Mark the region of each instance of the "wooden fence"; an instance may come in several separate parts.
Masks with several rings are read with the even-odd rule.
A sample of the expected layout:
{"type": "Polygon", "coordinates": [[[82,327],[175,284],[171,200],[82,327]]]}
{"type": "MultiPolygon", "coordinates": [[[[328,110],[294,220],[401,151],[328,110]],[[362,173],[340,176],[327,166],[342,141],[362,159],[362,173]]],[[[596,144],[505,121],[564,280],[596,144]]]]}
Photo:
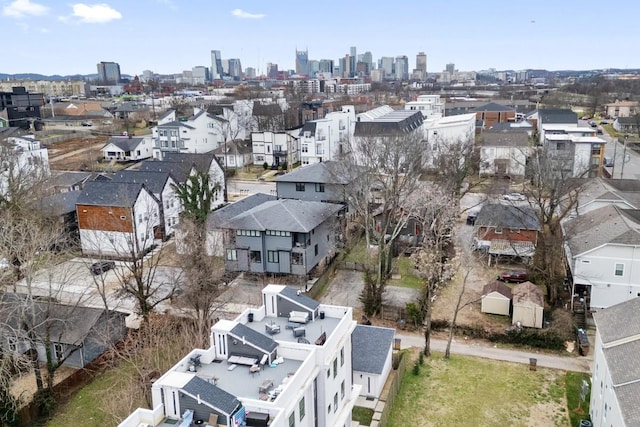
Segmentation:
{"type": "Polygon", "coordinates": [[[396,354],[400,358],[397,369],[392,370],[379,399],[379,402],[385,402],[381,412],[374,413],[373,419],[378,421],[378,427],[383,427],[387,425],[391,410],[401,386],[410,358],[410,354],[406,352],[400,352],[396,354]]]}

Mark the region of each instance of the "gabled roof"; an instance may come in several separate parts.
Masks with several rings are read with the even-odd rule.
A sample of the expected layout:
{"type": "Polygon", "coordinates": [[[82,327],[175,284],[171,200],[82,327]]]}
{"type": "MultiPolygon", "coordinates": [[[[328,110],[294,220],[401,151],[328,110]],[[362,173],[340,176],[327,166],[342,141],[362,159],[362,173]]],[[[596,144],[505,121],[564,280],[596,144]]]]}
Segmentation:
{"type": "Polygon", "coordinates": [[[156,172],[157,171],[137,170],[123,170],[112,174],[112,182],[137,183],[144,183],[147,188],[154,194],[161,194],[167,182],[171,176],[170,172],[166,171],[156,172]]]}
{"type": "Polygon", "coordinates": [[[57,175],[53,176],[48,180],[47,184],[52,187],[70,187],[76,184],[81,183],[85,181],[90,178],[91,174],[90,172],[82,172],[68,171],[57,175]]]}
{"type": "Polygon", "coordinates": [[[111,137],[107,142],[107,144],[103,147],[103,151],[108,145],[112,144],[120,149],[125,152],[133,151],[139,144],[143,142],[144,138],[140,137],[111,137]]]}
{"type": "Polygon", "coordinates": [[[160,121],[161,121],[166,118],[170,116],[171,114],[175,113],[175,110],[170,109],[166,111],[166,112],[159,116],[157,120],[160,121]]]}
{"type": "Polygon", "coordinates": [[[315,135],[316,127],[316,122],[312,121],[307,121],[300,130],[300,136],[302,136],[305,132],[309,132],[312,134],[310,135],[315,135]]]}
{"type": "Polygon", "coordinates": [[[175,120],[177,121],[173,121],[158,125],[158,128],[167,128],[184,127],[188,129],[194,129],[196,128],[190,125],[189,125],[185,122],[175,120]]]}
{"type": "Polygon", "coordinates": [[[504,147],[529,147],[529,134],[525,131],[512,132],[510,131],[495,131],[490,129],[484,131],[481,136],[482,146],[487,147],[493,146],[504,147]]]}
{"type": "Polygon", "coordinates": [[[230,141],[220,144],[220,146],[213,151],[216,155],[220,156],[224,156],[225,150],[227,154],[235,154],[242,155],[252,153],[252,146],[250,141],[236,140],[230,141]]]}
{"type": "Polygon", "coordinates": [[[253,104],[252,112],[254,116],[260,116],[267,115],[265,116],[274,115],[278,115],[282,114],[282,110],[280,106],[276,103],[266,104],[258,101],[254,101],[253,104]]]}
{"type": "Polygon", "coordinates": [[[508,106],[491,102],[484,105],[474,108],[469,111],[473,112],[513,112],[517,111],[513,108],[508,106]]]}
{"type": "Polygon", "coordinates": [[[484,286],[482,293],[482,297],[483,296],[487,295],[493,292],[496,292],[504,296],[509,299],[513,298],[512,297],[512,289],[504,283],[498,281],[494,281],[484,286]]]}
{"type": "Polygon", "coordinates": [[[163,172],[170,172],[178,182],[183,183],[187,180],[193,168],[202,173],[208,173],[212,162],[216,162],[221,172],[223,170],[216,161],[214,152],[202,153],[170,153],[164,153],[164,160],[146,160],[141,163],[139,170],[163,172]]]}
{"type": "Polygon", "coordinates": [[[70,191],[46,196],[40,199],[39,204],[42,211],[47,215],[58,216],[70,213],[75,211],[77,201],[82,191],[80,189],[75,191],[70,191]]]}
{"type": "Polygon", "coordinates": [[[382,374],[389,350],[391,348],[395,334],[395,329],[373,326],[361,325],[357,325],[352,333],[351,339],[352,343],[352,370],[374,374],[382,374]]]}
{"type": "Polygon", "coordinates": [[[290,182],[313,183],[336,184],[347,185],[350,181],[347,176],[347,169],[342,163],[334,161],[326,161],[312,164],[300,167],[286,174],[277,177],[275,182],[290,182]]]}
{"type": "Polygon", "coordinates": [[[302,293],[298,294],[297,290],[293,288],[285,286],[280,292],[280,295],[298,305],[302,307],[314,311],[320,304],[319,302],[309,297],[302,293]]]}
{"type": "Polygon", "coordinates": [[[194,375],[192,379],[180,389],[183,391],[194,399],[199,399],[207,404],[211,407],[219,410],[223,413],[228,416],[232,414],[240,404],[240,402],[235,396],[212,384],[194,375]]]}
{"type": "Polygon", "coordinates": [[[608,243],[630,244],[635,245],[640,244],[640,222],[638,210],[626,210],[612,204],[592,210],[567,221],[563,227],[572,258],[608,243]]]}
{"type": "Polygon", "coordinates": [[[237,323],[231,330],[230,333],[238,339],[243,341],[266,353],[272,353],[279,345],[272,339],[266,335],[252,329],[241,323],[237,323]]]}
{"type": "Polygon", "coordinates": [[[577,124],[578,119],[577,114],[572,111],[568,109],[554,109],[538,109],[538,115],[543,124],[558,123],[568,123],[577,124]]]}
{"type": "Polygon", "coordinates": [[[424,117],[421,111],[405,110],[397,110],[389,113],[369,121],[357,121],[356,123],[354,136],[390,136],[407,134],[417,130],[421,127],[424,122],[424,117]]]}
{"type": "Polygon", "coordinates": [[[515,286],[512,290],[513,305],[522,304],[527,302],[531,302],[541,307],[544,307],[544,300],[543,295],[541,291],[538,286],[529,281],[526,281],[515,286]]]}
{"type": "Polygon", "coordinates": [[[277,200],[277,196],[257,193],[227,205],[220,209],[214,211],[208,214],[206,222],[206,226],[207,230],[212,230],[217,229],[221,225],[238,215],[253,208],[262,204],[267,201],[277,200]]]}
{"type": "Polygon", "coordinates": [[[221,228],[264,231],[271,230],[297,232],[309,232],[341,210],[344,206],[337,204],[286,199],[268,201],[245,212],[238,215],[221,225],[221,228]]]}
{"type": "Polygon", "coordinates": [[[521,206],[498,204],[489,204],[483,206],[478,214],[475,222],[475,226],[496,227],[531,230],[540,230],[540,225],[538,216],[536,210],[529,206],[521,206]]]}
{"type": "Polygon", "coordinates": [[[145,191],[143,183],[132,183],[105,181],[88,181],[85,185],[78,198],[77,205],[111,206],[124,207],[133,207],[141,191],[145,191]]]}
{"type": "Polygon", "coordinates": [[[640,336],[640,296],[596,312],[592,314],[603,344],[607,344],[616,341],[636,336],[640,336]]]}
{"type": "Polygon", "coordinates": [[[638,124],[638,120],[634,117],[619,117],[615,119],[619,124],[626,125],[637,126],[638,124]]]}

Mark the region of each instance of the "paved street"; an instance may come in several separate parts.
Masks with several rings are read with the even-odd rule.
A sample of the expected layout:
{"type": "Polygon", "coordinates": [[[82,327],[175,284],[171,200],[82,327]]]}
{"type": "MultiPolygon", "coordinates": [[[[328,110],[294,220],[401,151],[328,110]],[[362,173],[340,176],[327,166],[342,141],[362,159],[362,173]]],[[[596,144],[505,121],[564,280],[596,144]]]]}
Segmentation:
{"type": "Polygon", "coordinates": [[[625,151],[624,144],[619,143],[617,138],[609,137],[606,133],[602,137],[608,141],[605,148],[605,157],[614,158],[614,167],[608,167],[607,170],[611,173],[614,179],[640,179],[640,155],[628,146],[625,151]]]}

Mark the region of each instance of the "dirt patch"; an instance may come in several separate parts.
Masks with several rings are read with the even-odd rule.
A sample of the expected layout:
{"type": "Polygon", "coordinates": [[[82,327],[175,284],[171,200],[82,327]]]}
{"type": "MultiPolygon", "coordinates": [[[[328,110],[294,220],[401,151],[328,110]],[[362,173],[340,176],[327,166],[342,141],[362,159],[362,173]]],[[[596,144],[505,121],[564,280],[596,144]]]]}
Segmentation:
{"type": "MultiPolygon", "coordinates": [[[[24,373],[15,379],[12,385],[11,392],[15,397],[20,399],[24,402],[30,402],[37,389],[34,371],[30,371],[24,373]]],[[[54,384],[57,384],[70,376],[78,370],[65,366],[61,366],[55,371],[54,384]]],[[[43,366],[41,370],[43,377],[43,381],[46,381],[47,375],[46,368],[43,366]]]]}
{"type": "Polygon", "coordinates": [[[87,136],[85,137],[75,138],[64,141],[51,144],[47,147],[48,151],[50,166],[52,170],[101,170],[105,167],[100,167],[97,161],[102,155],[101,150],[105,145],[108,139],[108,136],[87,136]]]}

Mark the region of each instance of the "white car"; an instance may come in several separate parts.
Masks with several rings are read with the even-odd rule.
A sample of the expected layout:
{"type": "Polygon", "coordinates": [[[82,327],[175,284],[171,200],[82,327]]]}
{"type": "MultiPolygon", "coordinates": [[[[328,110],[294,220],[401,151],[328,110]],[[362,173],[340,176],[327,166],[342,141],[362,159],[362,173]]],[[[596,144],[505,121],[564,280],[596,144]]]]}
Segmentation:
{"type": "Polygon", "coordinates": [[[504,194],[502,197],[503,200],[512,201],[522,201],[526,200],[526,196],[520,193],[510,193],[508,194],[504,194]]]}

